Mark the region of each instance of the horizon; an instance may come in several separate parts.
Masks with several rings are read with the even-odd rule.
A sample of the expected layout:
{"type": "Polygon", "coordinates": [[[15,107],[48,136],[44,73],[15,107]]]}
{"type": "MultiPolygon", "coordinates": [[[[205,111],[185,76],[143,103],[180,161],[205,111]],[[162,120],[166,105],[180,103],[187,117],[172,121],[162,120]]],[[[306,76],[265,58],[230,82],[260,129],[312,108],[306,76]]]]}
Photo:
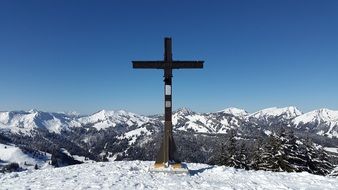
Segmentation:
{"type": "Polygon", "coordinates": [[[272,107],[296,107],[304,113],[323,108],[338,110],[338,90],[336,86],[338,66],[338,1],[330,0],[323,2],[314,0],[286,1],[282,0],[274,1],[263,0],[258,3],[247,0],[219,2],[189,1],[174,1],[164,4],[158,1],[137,2],[129,1],[118,2],[102,1],[98,2],[90,1],[4,1],[0,2],[0,23],[2,27],[0,31],[0,87],[0,110],[26,110],[35,109],[50,112],[76,112],[87,115],[102,110],[125,110],[144,115],[163,114],[163,71],[151,70],[136,71],[132,69],[131,60],[160,60],[163,56],[163,38],[171,35],[173,42],[173,60],[205,60],[204,68],[200,70],[179,70],[173,72],[173,110],[185,107],[200,113],[214,112],[231,107],[243,109],[250,113],[272,107]]]}
{"type": "MultiPolygon", "coordinates": [[[[115,112],[124,111],[130,113],[132,113],[145,116],[159,115],[163,115],[165,113],[156,113],[146,114],[134,112],[128,111],[130,110],[120,109],[105,109],[97,110],[91,113],[81,113],[75,110],[71,111],[51,111],[41,110],[33,108],[34,109],[22,110],[0,110],[0,112],[13,112],[18,111],[29,112],[34,111],[38,112],[55,113],[60,113],[70,115],[87,116],[95,114],[100,112],[103,111],[111,112],[111,111],[115,112]]],[[[205,113],[214,113],[224,111],[230,109],[236,109],[244,111],[249,115],[254,114],[261,111],[271,109],[277,109],[294,108],[299,111],[303,114],[306,114],[315,111],[324,110],[328,110],[336,112],[338,112],[338,110],[335,110],[327,108],[322,108],[306,111],[303,110],[295,106],[278,107],[274,106],[275,107],[268,107],[253,111],[249,111],[245,109],[236,107],[227,107],[223,109],[214,111],[206,112],[199,112],[191,109],[187,107],[181,107],[173,110],[173,113],[183,109],[186,109],[193,112],[202,114],[205,113]]]]}

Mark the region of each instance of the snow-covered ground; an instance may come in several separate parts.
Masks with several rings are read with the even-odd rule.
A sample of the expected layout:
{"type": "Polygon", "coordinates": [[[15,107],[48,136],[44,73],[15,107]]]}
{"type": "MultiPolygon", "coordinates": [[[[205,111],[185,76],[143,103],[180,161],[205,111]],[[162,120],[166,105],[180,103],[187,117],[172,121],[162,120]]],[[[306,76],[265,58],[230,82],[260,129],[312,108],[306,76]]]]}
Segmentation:
{"type": "Polygon", "coordinates": [[[324,151],[325,150],[329,152],[336,153],[338,154],[338,148],[334,147],[324,147],[324,151]]]}
{"type": "Polygon", "coordinates": [[[136,161],[121,161],[119,162],[112,162],[84,164],[60,168],[48,169],[5,174],[0,174],[0,189],[82,189],[145,189],[209,189],[285,189],[338,189],[338,178],[314,175],[307,173],[277,173],[261,171],[253,171],[237,170],[233,168],[217,166],[211,166],[203,164],[187,164],[191,171],[191,175],[177,174],[151,173],[147,171],[149,167],[154,162],[136,161]]]}
{"type": "MultiPolygon", "coordinates": [[[[37,155],[33,156],[33,155],[29,153],[25,153],[18,147],[14,145],[9,145],[1,144],[0,142],[0,160],[2,160],[2,162],[8,163],[12,163],[14,162],[19,164],[21,168],[29,169],[33,169],[36,163],[39,168],[53,167],[48,164],[51,158],[51,155],[40,151],[38,152],[42,155],[37,155]]],[[[1,161],[0,164],[2,164],[1,161]]]]}

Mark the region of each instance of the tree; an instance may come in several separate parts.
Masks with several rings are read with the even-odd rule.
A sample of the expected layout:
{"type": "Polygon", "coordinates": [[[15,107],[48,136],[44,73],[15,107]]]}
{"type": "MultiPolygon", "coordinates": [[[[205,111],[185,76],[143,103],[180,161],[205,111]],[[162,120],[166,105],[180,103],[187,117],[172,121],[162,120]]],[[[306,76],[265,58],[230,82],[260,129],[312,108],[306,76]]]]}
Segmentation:
{"type": "Polygon", "coordinates": [[[227,143],[222,143],[221,152],[219,159],[218,164],[232,167],[236,167],[239,168],[241,164],[240,165],[240,161],[236,160],[236,138],[235,140],[236,131],[234,130],[230,130],[228,133],[228,138],[226,142],[227,143]]]}
{"type": "Polygon", "coordinates": [[[259,162],[258,167],[260,169],[272,171],[280,171],[279,162],[278,164],[279,161],[278,157],[280,153],[279,151],[281,144],[279,140],[272,134],[271,134],[263,145],[262,144],[261,162],[259,162]]]}
{"type": "Polygon", "coordinates": [[[239,149],[236,151],[235,158],[235,165],[236,163],[235,167],[240,168],[246,169],[247,170],[249,169],[247,157],[247,150],[245,146],[245,144],[243,141],[240,145],[239,149]]]}
{"type": "Polygon", "coordinates": [[[258,137],[254,142],[253,148],[251,152],[252,152],[250,161],[249,166],[250,167],[255,170],[257,170],[259,169],[259,165],[262,161],[261,157],[262,157],[262,143],[263,139],[260,137],[258,137]]]}

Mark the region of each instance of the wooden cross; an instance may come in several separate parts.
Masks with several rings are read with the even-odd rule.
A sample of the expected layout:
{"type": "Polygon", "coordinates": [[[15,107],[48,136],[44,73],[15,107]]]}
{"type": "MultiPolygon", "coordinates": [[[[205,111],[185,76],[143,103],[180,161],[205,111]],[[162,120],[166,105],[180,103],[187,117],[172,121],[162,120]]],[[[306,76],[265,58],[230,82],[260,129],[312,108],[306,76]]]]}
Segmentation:
{"type": "Polygon", "coordinates": [[[167,37],[164,40],[165,49],[163,61],[132,61],[134,69],[164,69],[164,101],[165,113],[164,134],[163,139],[160,150],[156,158],[155,166],[160,167],[158,166],[168,167],[171,163],[176,165],[180,164],[176,151],[176,146],[173,138],[172,131],[172,73],[172,69],[186,69],[203,68],[204,61],[174,61],[172,58],[172,45],[171,38],[167,37]]]}

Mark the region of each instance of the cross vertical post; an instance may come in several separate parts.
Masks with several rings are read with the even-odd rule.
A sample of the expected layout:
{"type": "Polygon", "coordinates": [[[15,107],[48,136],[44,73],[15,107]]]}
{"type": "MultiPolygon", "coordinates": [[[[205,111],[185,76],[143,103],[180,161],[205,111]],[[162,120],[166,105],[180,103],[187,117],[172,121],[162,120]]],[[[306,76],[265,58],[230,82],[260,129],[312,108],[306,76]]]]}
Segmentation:
{"type": "Polygon", "coordinates": [[[164,69],[164,129],[163,140],[155,162],[155,167],[168,167],[171,165],[175,165],[176,167],[180,167],[180,161],[177,154],[176,150],[176,146],[173,137],[172,114],[172,69],[180,69],[184,68],[188,69],[197,68],[203,68],[204,61],[174,61],[172,58],[172,43],[171,38],[167,37],[164,40],[164,61],[132,61],[133,65],[133,68],[144,69],[164,69]]]}
{"type": "Polygon", "coordinates": [[[164,84],[165,82],[164,95],[165,104],[164,106],[165,110],[164,111],[165,115],[164,132],[164,138],[163,145],[164,151],[159,153],[159,154],[163,154],[163,158],[160,157],[162,156],[157,156],[156,163],[158,164],[165,163],[167,167],[168,166],[169,160],[175,158],[170,158],[170,153],[174,154],[174,150],[170,150],[169,144],[172,139],[172,67],[171,69],[172,61],[172,48],[171,39],[169,38],[165,38],[165,50],[164,55],[165,53],[164,59],[165,63],[164,76],[164,84]]]}

